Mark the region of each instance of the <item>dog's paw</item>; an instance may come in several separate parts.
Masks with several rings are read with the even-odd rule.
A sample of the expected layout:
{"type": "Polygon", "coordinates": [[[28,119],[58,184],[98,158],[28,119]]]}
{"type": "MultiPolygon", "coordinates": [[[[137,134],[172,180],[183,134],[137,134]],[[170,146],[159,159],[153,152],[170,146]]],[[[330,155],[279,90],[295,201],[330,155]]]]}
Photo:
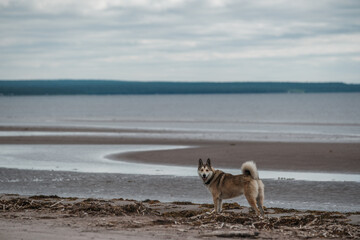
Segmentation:
{"type": "Polygon", "coordinates": [[[215,209],[209,212],[206,212],[206,214],[211,215],[215,213],[216,213],[215,209]]]}

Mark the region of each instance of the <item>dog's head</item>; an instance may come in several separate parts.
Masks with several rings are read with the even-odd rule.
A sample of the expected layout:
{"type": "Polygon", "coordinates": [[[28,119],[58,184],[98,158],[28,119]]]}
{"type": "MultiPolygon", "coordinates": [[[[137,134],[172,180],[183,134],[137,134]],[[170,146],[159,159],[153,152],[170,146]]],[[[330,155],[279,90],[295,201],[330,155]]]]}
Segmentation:
{"type": "Polygon", "coordinates": [[[205,184],[209,179],[211,179],[214,173],[214,169],[212,168],[210,159],[207,160],[206,164],[203,163],[202,159],[199,159],[198,168],[198,173],[199,175],[202,179],[205,184]]]}

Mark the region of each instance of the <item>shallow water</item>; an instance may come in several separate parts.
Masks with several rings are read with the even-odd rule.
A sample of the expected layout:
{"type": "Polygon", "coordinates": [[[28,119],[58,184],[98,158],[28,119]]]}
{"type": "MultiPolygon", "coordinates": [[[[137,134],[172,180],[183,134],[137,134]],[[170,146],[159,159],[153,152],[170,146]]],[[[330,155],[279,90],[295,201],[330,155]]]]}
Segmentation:
{"type": "Polygon", "coordinates": [[[0,167],[37,170],[64,171],[99,173],[118,173],[133,174],[158,175],[177,175],[176,173],[182,173],[186,175],[194,175],[194,168],[184,167],[168,167],[150,164],[137,164],[129,162],[120,161],[116,161],[106,158],[107,155],[129,152],[135,152],[153,150],[164,150],[184,148],[185,146],[142,145],[78,145],[70,144],[68,145],[1,145],[0,156],[0,167]]]}
{"type": "MultiPolygon", "coordinates": [[[[55,195],[66,197],[103,198],[107,199],[120,198],[140,200],[153,199],[159,200],[164,202],[181,201],[190,201],[196,203],[211,203],[211,195],[198,177],[182,177],[165,175],[144,175],[105,173],[85,173],[75,172],[53,171],[23,170],[0,168],[0,193],[15,193],[25,195],[55,195]]],[[[360,194],[360,183],[356,182],[324,182],[281,180],[264,179],[265,189],[265,207],[272,207],[348,212],[360,211],[360,205],[358,201],[360,194]]],[[[249,206],[243,195],[233,200],[227,200],[224,202],[238,202],[240,205],[249,206]]]]}
{"type": "MultiPolygon", "coordinates": [[[[186,148],[187,146],[146,145],[74,145],[2,145],[0,152],[0,167],[7,168],[27,169],[36,170],[65,171],[85,172],[94,173],[115,173],[128,174],[151,175],[165,175],[182,177],[183,176],[197,176],[197,161],[194,159],[194,166],[175,166],[154,164],[136,163],[124,161],[117,161],[109,159],[107,156],[117,153],[122,153],[136,151],[160,150],[186,148]]],[[[259,174],[262,179],[286,179],[297,180],[320,181],[351,181],[360,182],[360,174],[321,173],[309,172],[269,171],[259,171],[259,174]]],[[[227,172],[234,174],[240,174],[239,169],[221,169],[227,172]]]]}

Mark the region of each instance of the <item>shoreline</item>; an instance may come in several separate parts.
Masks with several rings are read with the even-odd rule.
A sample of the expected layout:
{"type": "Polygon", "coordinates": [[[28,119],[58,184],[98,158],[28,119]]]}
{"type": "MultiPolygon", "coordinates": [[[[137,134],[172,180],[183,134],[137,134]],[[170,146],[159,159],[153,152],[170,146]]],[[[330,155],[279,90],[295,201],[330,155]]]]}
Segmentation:
{"type": "Polygon", "coordinates": [[[214,161],[215,168],[227,168],[240,169],[242,163],[250,160],[255,162],[260,170],[277,171],[312,172],[327,173],[360,174],[360,143],[329,143],[279,142],[227,141],[185,140],[148,138],[144,139],[138,138],[92,137],[80,136],[71,137],[67,136],[58,137],[54,136],[36,136],[34,137],[0,137],[0,145],[112,145],[154,145],[189,146],[189,148],[168,150],[143,151],[126,153],[112,154],[105,156],[112,160],[151,164],[155,164],[175,166],[197,166],[197,162],[200,158],[205,159],[209,158],[214,161]]]}
{"type": "MultiPolygon", "coordinates": [[[[90,173],[59,171],[29,170],[10,169],[0,168],[0,193],[27,195],[57,195],[63,197],[99,198],[110,199],[121,197],[141,201],[148,199],[156,199],[163,202],[182,201],[190,201],[196,203],[212,203],[211,195],[198,176],[191,176],[153,175],[126,174],[114,173],[90,173]]],[[[360,211],[360,206],[357,200],[360,193],[360,182],[328,181],[308,181],[285,179],[263,179],[262,180],[265,185],[265,206],[270,207],[328,211],[351,212],[360,211]]],[[[250,206],[243,195],[236,198],[227,200],[224,202],[234,202],[238,203],[242,206],[250,206]]],[[[192,173],[196,174],[196,168],[192,173]]]]}
{"type": "Polygon", "coordinates": [[[106,239],[170,239],[196,239],[200,238],[213,239],[244,238],[273,239],[338,238],[356,239],[360,237],[360,212],[344,213],[321,211],[302,211],[291,209],[265,208],[265,218],[259,218],[247,207],[242,207],[235,203],[224,204],[224,212],[220,214],[207,214],[212,210],[213,204],[196,204],[189,202],[172,202],[166,203],[155,200],[138,201],[120,198],[108,200],[89,198],[85,199],[69,197],[64,199],[57,196],[25,196],[10,194],[1,194],[0,202],[3,206],[0,210],[0,237],[4,239],[25,239],[29,240],[42,239],[68,239],[73,240],[97,238],[106,239]]]}
{"type": "Polygon", "coordinates": [[[190,148],[170,150],[144,151],[116,154],[111,154],[109,157],[113,160],[118,160],[141,163],[182,166],[197,166],[197,162],[199,158],[207,159],[212,158],[215,168],[229,168],[240,169],[242,163],[251,160],[256,162],[259,170],[309,172],[338,173],[360,174],[360,143],[304,142],[247,141],[213,140],[190,139],[182,138],[178,139],[161,137],[161,133],[170,133],[174,131],[168,131],[125,129],[78,127],[38,127],[20,126],[14,127],[0,126],[0,131],[20,131],[29,132],[33,131],[48,132],[64,132],[71,131],[75,132],[112,133],[134,133],[138,134],[151,132],[160,134],[160,137],[123,136],[83,136],[79,135],[43,136],[0,136],[0,144],[22,144],[26,145],[31,144],[37,145],[48,144],[59,145],[63,144],[76,145],[127,145],[131,144],[136,145],[164,145],[187,146],[190,148]]]}

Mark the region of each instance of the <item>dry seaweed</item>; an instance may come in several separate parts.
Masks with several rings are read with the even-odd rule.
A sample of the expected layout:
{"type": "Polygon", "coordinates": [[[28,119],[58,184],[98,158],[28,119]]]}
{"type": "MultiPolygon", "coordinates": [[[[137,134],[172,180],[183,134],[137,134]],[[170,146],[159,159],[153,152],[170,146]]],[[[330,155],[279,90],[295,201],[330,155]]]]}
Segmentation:
{"type": "Polygon", "coordinates": [[[288,216],[262,218],[252,215],[241,213],[228,212],[220,214],[212,214],[204,213],[190,217],[185,216],[181,217],[179,212],[176,220],[180,223],[195,226],[200,226],[212,230],[222,228],[227,228],[231,229],[239,225],[246,226],[259,230],[271,230],[284,232],[284,230],[298,231],[301,237],[307,238],[312,237],[321,238],[325,237],[338,238],[356,238],[360,237],[360,231],[359,227],[346,223],[343,219],[344,215],[339,215],[336,213],[320,213],[317,215],[310,214],[298,215],[294,213],[288,216]]]}
{"type": "MultiPolygon", "coordinates": [[[[222,207],[224,210],[237,209],[242,209],[242,208],[238,203],[234,202],[235,203],[223,203],[222,207]]],[[[214,205],[212,204],[200,204],[201,207],[206,208],[214,208],[214,205]]]]}
{"type": "MultiPolygon", "coordinates": [[[[274,211],[272,212],[277,214],[286,213],[300,213],[300,211],[295,209],[291,209],[275,208],[271,208],[271,210],[274,211]]],[[[264,209],[266,209],[265,206],[264,209]]]]}
{"type": "Polygon", "coordinates": [[[224,204],[224,207],[227,211],[221,214],[210,214],[209,211],[212,210],[212,205],[198,205],[187,202],[175,202],[171,203],[173,207],[169,208],[163,207],[167,210],[161,214],[150,204],[157,203],[162,204],[155,200],[149,200],[144,202],[130,201],[87,199],[77,199],[61,198],[57,196],[44,196],[43,195],[30,197],[8,196],[0,199],[0,212],[5,213],[3,217],[16,218],[16,213],[27,212],[33,212],[37,213],[37,217],[43,219],[50,219],[56,217],[70,218],[73,217],[84,217],[93,216],[97,217],[148,216],[151,220],[146,223],[136,223],[136,221],[124,223],[119,222],[120,218],[116,218],[116,220],[97,222],[94,226],[111,229],[117,226],[125,228],[137,228],[145,226],[167,226],[180,225],[184,228],[204,229],[214,231],[223,230],[230,234],[224,235],[221,233],[212,236],[231,237],[242,237],[243,234],[250,238],[257,237],[254,232],[258,231],[262,233],[267,232],[275,232],[291,238],[336,238],[340,239],[351,238],[355,239],[360,237],[360,230],[359,226],[348,223],[348,218],[351,214],[347,213],[312,211],[301,212],[297,210],[293,210],[273,208],[267,209],[268,215],[264,218],[260,218],[254,214],[244,213],[240,211],[231,211],[231,209],[242,209],[237,203],[224,204]],[[189,205],[186,209],[184,209],[184,205],[189,205]],[[246,232],[240,232],[246,228],[246,232]]]}
{"type": "Polygon", "coordinates": [[[50,196],[42,195],[33,195],[35,196],[30,196],[29,199],[33,199],[37,200],[44,199],[59,199],[60,197],[56,195],[48,195],[50,196]]]}
{"type": "Polygon", "coordinates": [[[223,209],[225,210],[236,209],[240,209],[242,208],[238,203],[234,202],[235,203],[224,203],[223,205],[223,209]]]}
{"type": "Polygon", "coordinates": [[[143,201],[143,203],[154,204],[160,203],[160,201],[158,200],[153,200],[147,199],[143,201]]]}
{"type": "MultiPolygon", "coordinates": [[[[141,215],[150,214],[156,212],[146,207],[140,202],[136,202],[120,206],[113,205],[111,201],[100,200],[92,199],[86,199],[80,202],[71,203],[63,201],[67,199],[63,199],[55,202],[53,201],[44,201],[44,199],[50,199],[50,197],[46,198],[17,198],[13,199],[5,200],[0,199],[0,203],[2,207],[0,210],[5,211],[14,211],[12,212],[27,210],[38,210],[59,211],[59,210],[63,213],[74,215],[83,216],[89,215],[94,216],[121,216],[129,214],[136,214],[141,215]]],[[[58,200],[61,198],[56,198],[54,199],[58,200]]]]}
{"type": "Polygon", "coordinates": [[[179,205],[194,205],[194,203],[186,201],[184,202],[185,201],[181,202],[179,201],[175,201],[173,202],[172,203],[172,204],[179,205]]]}
{"type": "Polygon", "coordinates": [[[182,218],[188,218],[199,215],[200,214],[205,212],[207,210],[200,210],[196,211],[192,210],[183,210],[179,211],[176,211],[166,212],[161,215],[165,217],[182,218]]]}

